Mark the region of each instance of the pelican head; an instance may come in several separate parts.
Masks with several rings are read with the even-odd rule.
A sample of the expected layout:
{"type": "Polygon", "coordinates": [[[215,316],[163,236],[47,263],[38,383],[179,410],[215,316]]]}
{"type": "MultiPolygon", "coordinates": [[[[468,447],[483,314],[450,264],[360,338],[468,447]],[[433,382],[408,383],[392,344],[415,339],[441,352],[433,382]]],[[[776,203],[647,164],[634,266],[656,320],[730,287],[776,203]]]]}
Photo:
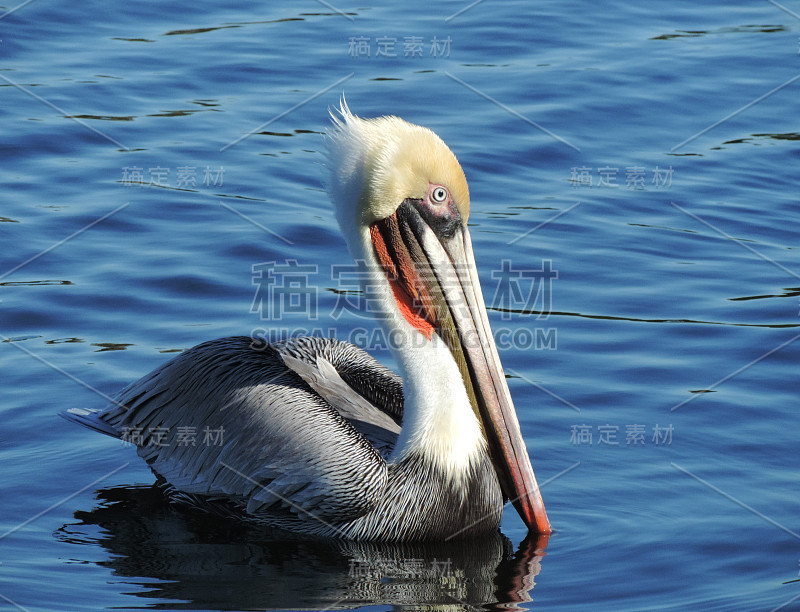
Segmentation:
{"type": "Polygon", "coordinates": [[[338,220],[353,258],[366,262],[365,294],[375,295],[384,327],[391,332],[391,347],[405,375],[407,406],[396,456],[409,447],[427,445],[428,452],[456,472],[462,447],[472,447],[469,428],[462,427],[462,420],[474,423],[475,445],[488,450],[504,496],[511,500],[530,530],[549,535],[551,530],[491,331],[479,283],[467,222],[469,214],[469,193],[465,175],[454,154],[440,138],[430,130],[391,116],[369,119],[355,117],[343,102],[329,134],[330,191],[338,220]],[[444,420],[436,413],[449,410],[457,417],[444,420]],[[461,408],[446,408],[451,395],[461,408]],[[442,348],[425,353],[428,345],[442,348]]]}

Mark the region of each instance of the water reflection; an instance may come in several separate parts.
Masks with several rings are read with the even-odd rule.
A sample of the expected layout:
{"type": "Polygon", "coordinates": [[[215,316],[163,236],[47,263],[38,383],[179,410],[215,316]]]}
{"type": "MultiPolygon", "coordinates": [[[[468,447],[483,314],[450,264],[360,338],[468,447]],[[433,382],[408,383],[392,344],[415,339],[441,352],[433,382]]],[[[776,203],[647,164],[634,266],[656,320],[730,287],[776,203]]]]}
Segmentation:
{"type": "MultiPolygon", "coordinates": [[[[524,541],[515,553],[509,540],[499,532],[485,539],[432,544],[392,545],[299,539],[194,513],[186,513],[169,505],[159,490],[149,486],[108,488],[97,492],[99,503],[93,510],[75,512],[78,523],[65,525],[57,532],[60,539],[77,544],[100,545],[108,551],[108,560],[98,562],[129,583],[147,588],[135,594],[143,598],[169,600],[159,609],[208,609],[217,610],[277,608],[310,609],[339,609],[378,604],[404,606],[422,604],[448,610],[487,605],[492,609],[516,609],[515,603],[532,601],[531,594],[547,542],[545,538],[524,541]]],[[[144,601],[141,607],[150,607],[152,602],[144,601]]]]}

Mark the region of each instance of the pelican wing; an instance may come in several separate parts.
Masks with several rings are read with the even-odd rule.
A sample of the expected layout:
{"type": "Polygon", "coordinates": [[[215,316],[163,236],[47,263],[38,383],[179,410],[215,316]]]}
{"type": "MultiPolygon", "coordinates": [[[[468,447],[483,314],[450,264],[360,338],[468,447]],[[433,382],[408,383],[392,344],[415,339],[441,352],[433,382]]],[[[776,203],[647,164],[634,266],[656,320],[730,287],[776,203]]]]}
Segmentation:
{"type": "Polygon", "coordinates": [[[333,339],[306,336],[294,338],[271,345],[277,351],[288,368],[294,371],[377,448],[385,458],[391,454],[401,430],[399,423],[403,409],[402,379],[393,372],[383,366],[367,353],[351,344],[333,339]]]}
{"type": "Polygon", "coordinates": [[[366,352],[350,343],[328,338],[312,336],[301,336],[271,345],[283,357],[290,356],[298,359],[312,366],[319,363],[321,359],[329,362],[344,382],[376,408],[390,416],[397,424],[401,423],[403,415],[403,395],[402,378],[381,364],[366,352]]]}
{"type": "MultiPolygon", "coordinates": [[[[328,521],[353,519],[374,508],[387,483],[387,464],[373,444],[289,366],[272,344],[254,348],[249,337],[230,337],[204,343],[185,352],[122,391],[113,406],[95,419],[112,427],[123,439],[136,442],[140,456],[173,488],[196,498],[227,499],[245,507],[249,514],[294,516],[299,519],[328,521]]],[[[372,407],[370,415],[379,413],[391,422],[384,413],[372,407]]]]}

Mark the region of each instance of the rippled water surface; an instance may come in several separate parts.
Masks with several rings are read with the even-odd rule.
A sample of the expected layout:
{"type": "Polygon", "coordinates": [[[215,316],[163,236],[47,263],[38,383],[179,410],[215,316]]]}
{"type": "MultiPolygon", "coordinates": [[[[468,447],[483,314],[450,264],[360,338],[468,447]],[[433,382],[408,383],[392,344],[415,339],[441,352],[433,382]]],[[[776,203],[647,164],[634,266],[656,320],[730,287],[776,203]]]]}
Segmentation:
{"type": "Polygon", "coordinates": [[[25,3],[0,18],[0,172],[3,194],[0,203],[0,608],[17,610],[158,609],[414,608],[425,604],[454,610],[511,603],[538,610],[800,610],[800,490],[798,440],[798,357],[800,353],[800,210],[797,193],[800,5],[771,3],[480,2],[400,3],[394,8],[309,1],[229,7],[214,3],[25,3]],[[342,543],[275,543],[266,535],[176,512],[148,486],[154,479],[130,447],[68,424],[55,415],[70,406],[101,407],[109,395],[179,352],[204,340],[262,329],[314,329],[359,341],[391,366],[370,321],[349,308],[359,293],[330,267],[350,262],[322,185],[322,133],[342,92],[357,115],[395,114],[435,129],[459,156],[471,185],[471,234],[495,334],[554,530],[543,556],[512,509],[504,516],[503,537],[456,546],[381,549],[342,543]]]}

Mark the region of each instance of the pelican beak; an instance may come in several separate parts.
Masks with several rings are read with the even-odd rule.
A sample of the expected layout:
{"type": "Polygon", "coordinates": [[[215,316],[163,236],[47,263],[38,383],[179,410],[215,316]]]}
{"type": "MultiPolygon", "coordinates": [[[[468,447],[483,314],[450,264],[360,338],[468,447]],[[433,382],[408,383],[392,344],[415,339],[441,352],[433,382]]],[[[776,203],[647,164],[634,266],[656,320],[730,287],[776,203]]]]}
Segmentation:
{"type": "Polygon", "coordinates": [[[530,530],[543,534],[551,534],[551,529],[518,421],[490,327],[476,270],[469,231],[456,212],[439,216],[432,215],[416,200],[409,199],[404,201],[392,215],[369,226],[376,254],[388,277],[400,309],[407,320],[430,339],[434,332],[447,344],[459,368],[474,411],[482,424],[503,494],[511,501],[530,530]]]}

